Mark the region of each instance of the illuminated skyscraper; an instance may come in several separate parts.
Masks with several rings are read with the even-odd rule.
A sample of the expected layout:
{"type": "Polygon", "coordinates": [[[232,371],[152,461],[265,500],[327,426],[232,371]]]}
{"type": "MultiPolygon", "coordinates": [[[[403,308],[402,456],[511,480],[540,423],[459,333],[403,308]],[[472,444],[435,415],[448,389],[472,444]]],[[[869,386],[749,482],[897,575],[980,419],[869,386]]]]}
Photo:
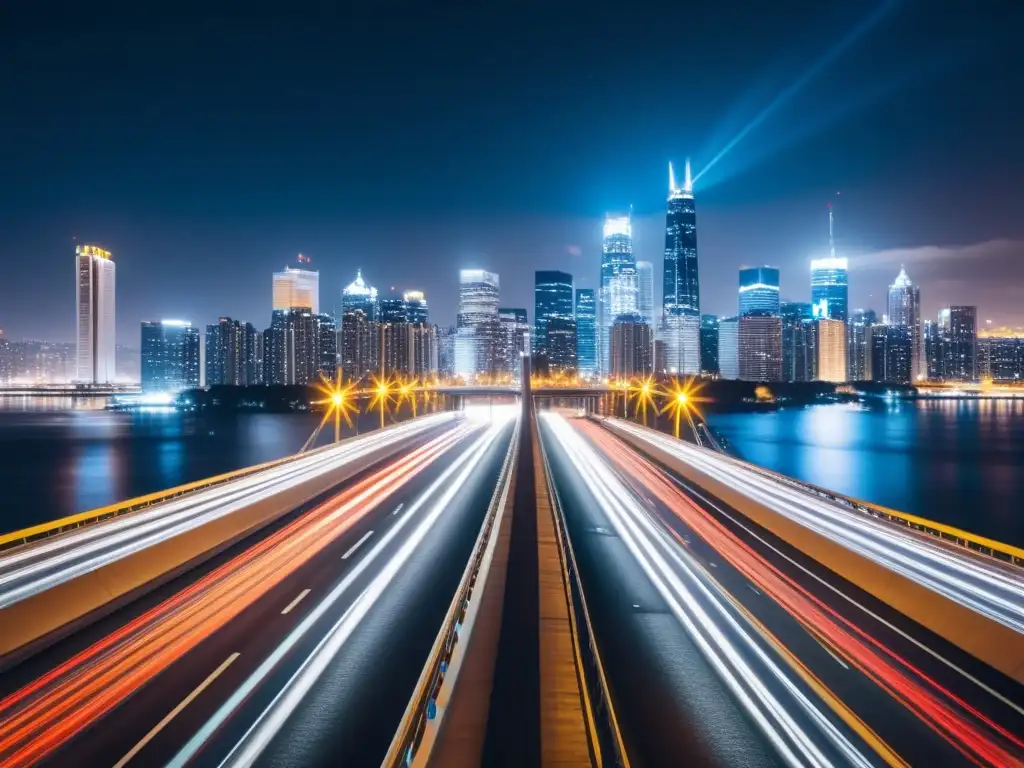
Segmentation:
{"type": "Polygon", "coordinates": [[[406,291],[403,295],[406,311],[406,321],[413,324],[428,324],[428,309],[425,294],[421,291],[406,291]]]}
{"type": "Polygon", "coordinates": [[[598,373],[598,344],[596,318],[596,298],[594,289],[582,289],[576,289],[575,296],[575,310],[577,337],[577,363],[580,376],[585,377],[595,377],[598,373]]]}
{"type": "MultiPolygon", "coordinates": [[[[317,271],[301,268],[286,266],[284,270],[273,274],[273,310],[286,310],[294,308],[310,309],[314,315],[319,313],[319,275],[317,271]]],[[[300,264],[309,264],[309,258],[300,255],[298,259],[300,264]]]]}
{"type": "Polygon", "coordinates": [[[205,382],[206,386],[219,385],[249,386],[263,383],[263,362],[264,351],[263,334],[250,323],[221,317],[216,324],[207,325],[205,343],[205,382]]]}
{"type": "Polygon", "coordinates": [[[836,319],[820,318],[815,321],[816,329],[817,370],[816,380],[839,383],[847,381],[847,367],[848,353],[846,339],[846,325],[843,321],[836,319]]]}
{"type": "Polygon", "coordinates": [[[196,388],[200,386],[200,372],[199,333],[189,322],[177,320],[143,321],[141,327],[140,360],[141,388],[144,393],[161,392],[174,393],[185,389],[196,388]]]}
{"type": "Polygon", "coordinates": [[[848,366],[847,375],[849,381],[866,381],[871,379],[871,328],[877,321],[876,313],[870,309],[855,309],[850,314],[847,326],[848,356],[848,366]]]}
{"type": "Polygon", "coordinates": [[[620,379],[630,379],[636,377],[645,377],[653,373],[653,332],[649,324],[639,314],[624,314],[615,319],[610,333],[611,358],[610,377],[620,379]]]}
{"type": "Polygon", "coordinates": [[[645,318],[650,325],[655,325],[654,304],[654,290],[653,285],[654,279],[652,262],[647,261],[636,261],[638,284],[638,313],[645,318]]]}
{"type": "Polygon", "coordinates": [[[677,186],[672,165],[669,163],[669,191],[667,200],[666,233],[663,272],[663,301],[659,331],[660,340],[663,344],[665,361],[657,361],[657,367],[670,373],[691,375],[699,373],[701,368],[700,313],[695,205],[689,163],[687,159],[683,185],[677,186]]]}
{"type": "Polygon", "coordinates": [[[531,328],[528,322],[528,314],[526,308],[499,308],[498,313],[501,331],[500,351],[498,357],[501,362],[502,370],[517,378],[521,376],[522,355],[529,354],[531,342],[531,328]]]}
{"type": "Polygon", "coordinates": [[[342,291],[342,301],[343,311],[358,310],[362,312],[368,321],[374,321],[378,320],[378,292],[376,288],[367,284],[361,274],[361,270],[357,270],[357,275],[354,281],[345,287],[342,291]]]}
{"type": "Polygon", "coordinates": [[[457,334],[455,342],[455,373],[468,382],[484,377],[494,375],[500,366],[499,353],[500,349],[501,329],[498,317],[499,289],[499,274],[477,269],[465,269],[460,271],[460,310],[457,316],[457,334]]]}
{"type": "Polygon", "coordinates": [[[739,269],[739,316],[778,316],[780,312],[780,302],[779,269],[774,267],[763,266],[739,269]]]}
{"type": "Polygon", "coordinates": [[[814,380],[816,376],[817,355],[816,350],[816,329],[813,323],[811,305],[805,302],[783,302],[780,306],[780,314],[782,321],[782,380],[789,382],[804,382],[814,380]]]}
{"type": "Polygon", "coordinates": [[[111,253],[94,245],[78,245],[76,249],[76,338],[77,344],[76,381],[94,384],[109,383],[115,381],[115,266],[111,253]]]}
{"type": "Polygon", "coordinates": [[[920,307],[920,292],[918,287],[913,285],[903,267],[888,291],[888,322],[890,326],[906,328],[909,332],[910,354],[911,365],[910,370],[911,381],[915,381],[927,373],[926,368],[922,365],[923,351],[923,342],[920,307]]]}
{"type": "Polygon", "coordinates": [[[631,219],[629,215],[606,214],[603,229],[602,259],[598,314],[600,330],[601,354],[600,359],[603,372],[610,370],[610,337],[611,325],[618,316],[626,314],[635,315],[638,311],[638,288],[636,263],[633,251],[631,219]]]}
{"type": "Polygon", "coordinates": [[[832,208],[829,204],[829,257],[811,260],[811,302],[813,307],[825,307],[825,318],[847,321],[848,317],[848,259],[837,257],[834,238],[834,224],[832,208]]]}
{"type": "Polygon", "coordinates": [[[693,193],[689,159],[685,167],[684,184],[677,188],[671,162],[669,166],[669,192],[667,204],[666,233],[663,280],[663,309],[665,313],[676,311],[685,315],[700,316],[700,305],[695,204],[693,193]]]}
{"type": "Polygon", "coordinates": [[[772,382],[782,380],[782,322],[779,316],[751,315],[738,317],[737,340],[739,379],[749,381],[772,382]]]}
{"type": "Polygon", "coordinates": [[[550,373],[576,371],[576,330],[574,314],[574,292],[572,275],[559,271],[535,271],[535,309],[533,353],[541,367],[546,366],[550,373]]]}
{"type": "Polygon", "coordinates": [[[379,337],[377,322],[379,317],[378,292],[376,288],[367,284],[361,274],[361,270],[357,270],[356,279],[342,290],[342,308],[339,349],[339,355],[343,378],[359,380],[370,374],[377,374],[379,367],[379,337]]]}
{"type": "Polygon", "coordinates": [[[740,378],[739,355],[739,317],[720,319],[718,326],[718,349],[720,377],[724,379],[734,380],[740,378]]]}
{"type": "Polygon", "coordinates": [[[704,314],[700,318],[700,349],[701,373],[708,375],[719,375],[719,320],[716,315],[704,314]]]}

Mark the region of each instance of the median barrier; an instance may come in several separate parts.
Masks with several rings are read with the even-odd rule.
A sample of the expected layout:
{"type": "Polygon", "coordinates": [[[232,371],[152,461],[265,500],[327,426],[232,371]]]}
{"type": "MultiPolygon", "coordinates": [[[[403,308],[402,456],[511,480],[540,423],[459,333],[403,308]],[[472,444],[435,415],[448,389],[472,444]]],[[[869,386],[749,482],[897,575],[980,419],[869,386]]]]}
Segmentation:
{"type": "Polygon", "coordinates": [[[1016,631],[950,599],[884,566],[866,558],[784,516],[662,449],[622,429],[612,420],[603,420],[604,426],[634,448],[674,471],[848,581],[954,645],[1020,683],[1024,683],[1024,641],[1016,631]]]}

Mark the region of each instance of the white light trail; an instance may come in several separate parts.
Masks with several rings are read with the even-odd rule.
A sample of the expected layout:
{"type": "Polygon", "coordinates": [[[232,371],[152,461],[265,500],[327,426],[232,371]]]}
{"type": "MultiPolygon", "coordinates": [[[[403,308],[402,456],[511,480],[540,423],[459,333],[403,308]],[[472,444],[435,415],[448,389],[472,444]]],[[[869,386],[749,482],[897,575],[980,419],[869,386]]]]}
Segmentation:
{"type": "Polygon", "coordinates": [[[222,765],[251,766],[282,727],[405,563],[430,532],[457,493],[465,486],[492,444],[499,437],[507,422],[503,419],[496,422],[449,466],[405,512],[352,569],[307,615],[202,727],[168,764],[169,768],[183,768],[236,709],[263,681],[281,660],[373,564],[426,503],[442,491],[427,513],[396,551],[318,644],[224,760],[222,765]]]}
{"type": "Polygon", "coordinates": [[[638,502],[591,448],[567,422],[555,413],[541,415],[622,540],[698,648],[742,706],[788,765],[826,766],[832,764],[814,737],[823,738],[851,764],[864,767],[873,765],[770,656],[748,630],[739,623],[721,593],[710,587],[687,551],[666,536],[664,530],[654,524],[638,502]],[[803,712],[815,726],[815,735],[806,732],[792,715],[794,711],[803,712]],[[763,683],[766,676],[780,684],[788,700],[783,702],[763,683]]]}
{"type": "Polygon", "coordinates": [[[169,501],[13,551],[0,557],[0,609],[61,583],[70,580],[167,539],[229,514],[323,473],[332,471],[390,445],[405,441],[452,418],[450,414],[439,414],[407,422],[380,433],[372,433],[344,442],[336,448],[305,457],[227,483],[191,493],[183,498],[169,501]]]}
{"type": "Polygon", "coordinates": [[[999,564],[991,563],[936,541],[927,540],[912,532],[856,512],[776,479],[736,461],[616,420],[613,426],[662,450],[788,518],[862,556],[1018,632],[1024,633],[1024,580],[999,564]]]}

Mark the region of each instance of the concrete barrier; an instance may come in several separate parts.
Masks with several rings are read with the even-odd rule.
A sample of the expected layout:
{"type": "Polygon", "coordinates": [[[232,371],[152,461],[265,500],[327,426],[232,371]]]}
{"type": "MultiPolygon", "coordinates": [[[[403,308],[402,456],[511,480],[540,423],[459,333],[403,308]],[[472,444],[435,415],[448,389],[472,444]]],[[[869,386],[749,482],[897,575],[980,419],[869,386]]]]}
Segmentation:
{"type": "Polygon", "coordinates": [[[921,585],[904,576],[858,554],[784,516],[659,448],[619,428],[610,420],[603,425],[633,447],[668,467],[840,576],[941,637],[1020,683],[1024,683],[1024,639],[1011,628],[992,620],[921,585]]]}
{"type": "MultiPolygon", "coordinates": [[[[408,440],[379,448],[334,470],[325,472],[249,506],[204,524],[3,608],[0,612],[0,672],[47,646],[108,614],[201,563],[376,463],[397,453],[410,445],[408,440]]],[[[415,437],[420,438],[435,433],[428,429],[415,437]]],[[[439,424],[437,429],[446,429],[446,424],[439,424]]]]}

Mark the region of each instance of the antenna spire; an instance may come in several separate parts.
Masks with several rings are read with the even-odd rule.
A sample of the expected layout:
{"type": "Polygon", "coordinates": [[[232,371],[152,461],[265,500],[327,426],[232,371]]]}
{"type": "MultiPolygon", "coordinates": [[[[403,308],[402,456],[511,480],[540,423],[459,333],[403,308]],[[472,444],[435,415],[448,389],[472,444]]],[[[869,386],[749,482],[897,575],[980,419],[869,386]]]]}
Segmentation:
{"type": "Polygon", "coordinates": [[[677,188],[674,175],[674,171],[672,162],[670,160],[669,165],[669,191],[670,195],[675,192],[677,188]]]}
{"type": "Polygon", "coordinates": [[[835,258],[834,228],[833,209],[830,202],[828,206],[829,216],[829,243],[830,257],[835,258]]]}
{"type": "Polygon", "coordinates": [[[683,189],[685,192],[692,193],[692,182],[690,160],[691,159],[687,158],[685,164],[684,182],[683,189]]]}

